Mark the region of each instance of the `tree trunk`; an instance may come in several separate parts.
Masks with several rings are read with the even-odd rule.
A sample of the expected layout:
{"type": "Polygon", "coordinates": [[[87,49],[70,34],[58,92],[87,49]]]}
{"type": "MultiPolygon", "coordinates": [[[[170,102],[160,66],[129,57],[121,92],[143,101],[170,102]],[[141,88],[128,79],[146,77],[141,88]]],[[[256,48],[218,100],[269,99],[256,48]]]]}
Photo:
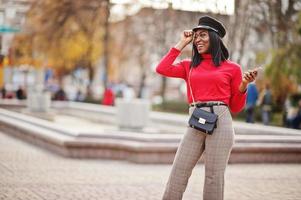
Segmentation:
{"type": "Polygon", "coordinates": [[[106,17],[104,27],[104,78],[103,82],[105,89],[107,86],[108,78],[109,60],[109,25],[110,7],[110,1],[108,0],[106,0],[105,7],[106,14],[105,17],[106,17]]]}
{"type": "Polygon", "coordinates": [[[87,66],[86,66],[89,71],[89,83],[92,84],[94,76],[95,71],[93,66],[91,62],[92,61],[87,61],[87,66]]]}
{"type": "Polygon", "coordinates": [[[165,99],[165,96],[167,84],[167,78],[166,77],[162,77],[162,81],[160,95],[162,96],[162,100],[164,103],[165,99]]]}
{"type": "MultiPolygon", "coordinates": [[[[161,20],[161,30],[162,30],[159,38],[159,42],[162,46],[160,52],[160,56],[163,57],[165,53],[166,42],[167,28],[167,22],[163,20],[161,20]]],[[[165,97],[167,84],[167,78],[163,76],[162,79],[160,91],[160,95],[162,98],[163,103],[165,101],[165,97]]],[[[169,2],[168,15],[169,15],[168,18],[172,17],[171,16],[171,11],[170,9],[172,5],[169,2]]],[[[164,14],[161,10],[160,14],[161,16],[164,14]]]]}
{"type": "Polygon", "coordinates": [[[139,86],[138,94],[138,98],[142,98],[143,88],[144,90],[145,84],[146,74],[146,70],[143,70],[143,67],[142,70],[142,74],[139,86]]]}

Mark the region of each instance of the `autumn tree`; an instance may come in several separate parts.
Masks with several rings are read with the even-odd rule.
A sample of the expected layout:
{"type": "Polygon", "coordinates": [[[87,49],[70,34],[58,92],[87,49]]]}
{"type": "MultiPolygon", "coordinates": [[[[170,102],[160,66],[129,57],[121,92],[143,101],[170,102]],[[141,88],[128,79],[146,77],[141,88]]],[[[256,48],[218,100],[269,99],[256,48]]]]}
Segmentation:
{"type": "Polygon", "coordinates": [[[300,51],[301,45],[300,34],[297,33],[301,26],[301,3],[297,0],[276,1],[260,0],[256,0],[261,9],[263,18],[261,25],[267,27],[271,36],[271,43],[273,48],[269,53],[273,54],[270,63],[266,67],[266,78],[271,83],[274,96],[278,105],[283,105],[287,95],[294,93],[296,89],[301,83],[301,72],[300,51]]]}
{"type": "MultiPolygon", "coordinates": [[[[121,79],[126,79],[125,73],[129,73],[129,69],[123,69],[122,63],[133,63],[133,68],[138,68],[139,74],[137,78],[138,82],[138,97],[142,97],[142,92],[148,78],[154,74],[151,69],[151,65],[158,62],[161,57],[167,52],[171,45],[176,43],[180,34],[178,30],[180,22],[177,22],[176,18],[176,14],[174,10],[170,7],[166,9],[160,9],[144,8],[136,17],[129,16],[122,22],[115,24],[113,29],[112,36],[115,39],[110,43],[114,46],[110,54],[115,57],[111,63],[115,62],[115,66],[119,66],[121,79]],[[162,20],[165,16],[167,20],[162,20]]],[[[167,83],[166,78],[162,78],[161,90],[160,93],[164,100],[167,83]]]]}
{"type": "Polygon", "coordinates": [[[249,0],[243,1],[235,0],[235,12],[230,21],[229,39],[229,44],[232,50],[231,55],[232,59],[248,68],[256,64],[265,65],[265,74],[264,81],[270,83],[275,98],[277,103],[283,104],[287,94],[291,93],[296,90],[298,83],[298,67],[296,56],[299,55],[297,46],[299,45],[300,37],[297,33],[296,28],[298,16],[298,13],[301,9],[300,1],[296,0],[285,0],[281,1],[273,0],[249,0]],[[246,59],[250,55],[255,57],[257,59],[246,59]],[[249,61],[244,63],[245,59],[249,61]]]}
{"type": "Polygon", "coordinates": [[[283,104],[288,94],[292,94],[297,92],[298,85],[301,85],[301,38],[300,40],[301,32],[301,11],[299,14],[298,21],[296,21],[296,27],[292,30],[296,31],[292,33],[295,39],[293,43],[288,43],[278,48],[273,51],[273,57],[271,62],[267,66],[266,75],[272,84],[273,92],[276,98],[277,102],[281,105],[283,104]]]}
{"type": "MultiPolygon", "coordinates": [[[[89,69],[91,81],[94,71],[94,65],[96,61],[104,52],[104,44],[106,44],[107,34],[104,25],[108,22],[109,13],[107,12],[109,0],[88,0],[90,1],[80,0],[75,1],[69,0],[34,0],[28,13],[27,22],[27,38],[31,40],[32,50],[33,50],[32,55],[35,59],[41,60],[54,68],[65,71],[69,71],[75,66],[80,65],[89,69]]],[[[15,48],[20,48],[17,43],[15,48]]]]}

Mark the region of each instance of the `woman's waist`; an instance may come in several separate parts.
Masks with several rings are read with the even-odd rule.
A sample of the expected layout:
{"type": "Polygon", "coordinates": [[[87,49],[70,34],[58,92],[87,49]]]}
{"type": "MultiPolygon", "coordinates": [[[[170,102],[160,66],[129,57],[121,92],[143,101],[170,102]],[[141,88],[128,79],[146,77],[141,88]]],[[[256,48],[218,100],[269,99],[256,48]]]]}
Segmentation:
{"type": "Polygon", "coordinates": [[[202,101],[198,101],[189,105],[189,114],[191,115],[194,110],[194,109],[199,108],[206,111],[211,112],[212,112],[218,115],[225,114],[226,112],[230,112],[229,109],[228,105],[221,101],[205,101],[207,102],[202,101]]]}
{"type": "Polygon", "coordinates": [[[200,105],[213,104],[219,104],[213,106],[228,106],[230,101],[230,97],[229,96],[213,97],[195,97],[189,96],[188,99],[189,106],[195,105],[196,104],[200,105]],[[227,105],[224,105],[225,104],[227,105]]]}
{"type": "Polygon", "coordinates": [[[195,101],[197,102],[193,102],[189,104],[189,107],[205,107],[220,106],[228,106],[228,104],[223,101],[195,101]]]}

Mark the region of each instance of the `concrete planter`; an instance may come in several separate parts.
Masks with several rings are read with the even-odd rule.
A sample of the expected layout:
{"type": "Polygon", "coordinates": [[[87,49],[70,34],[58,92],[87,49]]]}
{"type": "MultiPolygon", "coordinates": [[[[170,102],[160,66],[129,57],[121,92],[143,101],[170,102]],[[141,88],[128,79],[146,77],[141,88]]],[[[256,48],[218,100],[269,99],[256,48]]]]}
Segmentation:
{"type": "Polygon", "coordinates": [[[51,96],[49,92],[34,92],[30,94],[29,95],[27,101],[27,106],[30,112],[49,112],[51,104],[51,96]]]}
{"type": "Polygon", "coordinates": [[[117,113],[116,114],[117,124],[120,129],[133,130],[140,130],[147,126],[147,125],[149,121],[150,107],[150,103],[148,100],[142,99],[133,99],[131,100],[117,99],[116,102],[117,113]]]}

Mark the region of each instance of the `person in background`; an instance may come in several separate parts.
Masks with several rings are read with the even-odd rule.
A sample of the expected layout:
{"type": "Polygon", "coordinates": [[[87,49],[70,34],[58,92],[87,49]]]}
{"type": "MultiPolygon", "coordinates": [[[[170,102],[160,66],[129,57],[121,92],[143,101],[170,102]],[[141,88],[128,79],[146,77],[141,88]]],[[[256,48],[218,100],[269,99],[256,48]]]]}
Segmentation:
{"type": "Polygon", "coordinates": [[[57,92],[56,92],[54,96],[54,100],[61,101],[66,101],[67,99],[66,93],[65,92],[62,86],[61,86],[57,92]]]}
{"type": "Polygon", "coordinates": [[[261,107],[262,119],[264,125],[269,125],[270,123],[271,118],[272,104],[272,96],[271,91],[269,85],[270,84],[266,84],[265,88],[261,94],[260,98],[259,99],[259,103],[261,107]]]}
{"type": "Polygon", "coordinates": [[[126,84],[123,90],[123,99],[128,100],[126,101],[130,101],[133,100],[136,96],[134,88],[133,89],[132,85],[128,84],[126,84]]]}
{"type": "Polygon", "coordinates": [[[104,92],[102,101],[102,105],[113,106],[115,102],[115,95],[111,86],[107,86],[104,92]]]}
{"type": "Polygon", "coordinates": [[[301,98],[298,102],[298,110],[295,117],[292,119],[292,128],[297,129],[301,129],[301,98]]]}
{"type": "Polygon", "coordinates": [[[16,92],[16,98],[20,100],[22,100],[26,98],[25,91],[22,86],[19,86],[18,90],[16,92]]]}
{"type": "Polygon", "coordinates": [[[85,96],[83,92],[79,89],[78,89],[76,94],[75,101],[82,102],[84,101],[86,97],[85,96]]]}
{"type": "Polygon", "coordinates": [[[258,98],[258,91],[256,86],[255,83],[252,83],[248,85],[248,90],[246,102],[246,108],[245,106],[246,114],[246,122],[249,123],[253,123],[255,122],[254,118],[255,112],[256,103],[258,98]]]}
{"type": "Polygon", "coordinates": [[[6,98],[6,94],[7,92],[4,84],[1,90],[1,94],[3,99],[6,98]]]}
{"type": "Polygon", "coordinates": [[[287,96],[284,104],[283,121],[284,126],[288,128],[292,128],[292,122],[294,117],[295,117],[294,113],[294,109],[292,105],[291,98],[290,96],[287,96]]]}

